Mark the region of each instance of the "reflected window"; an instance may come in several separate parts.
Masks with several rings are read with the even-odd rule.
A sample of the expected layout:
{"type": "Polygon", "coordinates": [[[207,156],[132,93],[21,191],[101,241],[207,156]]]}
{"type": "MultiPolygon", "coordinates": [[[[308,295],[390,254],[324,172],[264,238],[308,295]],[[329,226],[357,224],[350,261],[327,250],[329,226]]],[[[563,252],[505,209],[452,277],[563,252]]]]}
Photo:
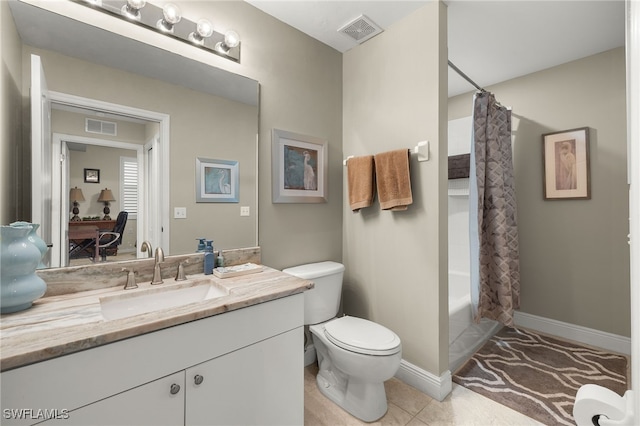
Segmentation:
{"type": "Polygon", "coordinates": [[[138,193],[138,166],[137,159],[133,157],[120,157],[120,195],[122,210],[129,212],[128,219],[137,219],[138,193]]]}

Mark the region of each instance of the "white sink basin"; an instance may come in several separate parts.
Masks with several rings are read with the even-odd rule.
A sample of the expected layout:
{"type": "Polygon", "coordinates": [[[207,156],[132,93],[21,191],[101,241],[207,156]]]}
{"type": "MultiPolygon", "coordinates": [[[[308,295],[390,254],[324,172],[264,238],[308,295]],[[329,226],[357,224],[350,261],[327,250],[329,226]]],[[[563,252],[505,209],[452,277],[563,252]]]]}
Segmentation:
{"type": "Polygon", "coordinates": [[[198,283],[169,287],[162,287],[162,283],[158,288],[133,293],[101,298],[100,301],[102,314],[105,319],[110,320],[119,319],[155,311],[177,307],[206,300],[227,296],[229,294],[227,290],[209,282],[204,283],[198,283]]]}

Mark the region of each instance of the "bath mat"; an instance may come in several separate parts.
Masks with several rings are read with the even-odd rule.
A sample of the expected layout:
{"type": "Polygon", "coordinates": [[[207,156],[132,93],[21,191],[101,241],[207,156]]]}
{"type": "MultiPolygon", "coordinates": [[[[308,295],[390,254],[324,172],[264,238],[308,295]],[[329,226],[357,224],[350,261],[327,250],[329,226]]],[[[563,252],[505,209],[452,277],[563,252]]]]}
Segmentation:
{"type": "Polygon", "coordinates": [[[453,381],[465,387],[513,409],[547,425],[575,425],[572,413],[576,393],[583,384],[591,383],[603,386],[621,395],[627,390],[627,357],[534,333],[528,330],[509,328],[503,328],[464,364],[453,376],[453,381]]]}

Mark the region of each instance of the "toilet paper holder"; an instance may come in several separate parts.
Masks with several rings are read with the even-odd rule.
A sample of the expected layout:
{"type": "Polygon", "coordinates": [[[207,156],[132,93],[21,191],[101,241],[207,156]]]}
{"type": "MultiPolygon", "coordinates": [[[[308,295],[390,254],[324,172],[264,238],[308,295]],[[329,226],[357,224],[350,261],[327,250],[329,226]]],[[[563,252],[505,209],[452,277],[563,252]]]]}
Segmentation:
{"type": "Polygon", "coordinates": [[[581,387],[577,392],[573,409],[573,415],[576,422],[577,426],[630,426],[635,425],[633,407],[633,391],[629,390],[622,396],[604,387],[593,384],[588,384],[581,387]]]}

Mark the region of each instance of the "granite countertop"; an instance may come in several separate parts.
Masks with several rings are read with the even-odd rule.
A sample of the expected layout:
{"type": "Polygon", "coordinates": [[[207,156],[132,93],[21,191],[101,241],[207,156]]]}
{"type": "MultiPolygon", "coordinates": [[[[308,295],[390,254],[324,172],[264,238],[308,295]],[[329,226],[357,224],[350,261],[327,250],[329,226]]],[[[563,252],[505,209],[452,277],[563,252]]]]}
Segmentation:
{"type": "Polygon", "coordinates": [[[188,281],[177,281],[165,278],[163,284],[151,286],[149,282],[138,283],[138,289],[123,290],[123,286],[111,287],[44,297],[35,301],[31,308],[20,312],[0,316],[0,371],[11,369],[139,335],[291,295],[313,288],[313,282],[295,277],[263,265],[261,272],[241,276],[225,278],[202,274],[188,275],[188,281]],[[118,319],[106,320],[101,313],[100,297],[128,297],[137,293],[153,291],[157,289],[189,285],[190,281],[199,280],[210,280],[215,285],[228,291],[228,295],[217,298],[118,319]]]}

